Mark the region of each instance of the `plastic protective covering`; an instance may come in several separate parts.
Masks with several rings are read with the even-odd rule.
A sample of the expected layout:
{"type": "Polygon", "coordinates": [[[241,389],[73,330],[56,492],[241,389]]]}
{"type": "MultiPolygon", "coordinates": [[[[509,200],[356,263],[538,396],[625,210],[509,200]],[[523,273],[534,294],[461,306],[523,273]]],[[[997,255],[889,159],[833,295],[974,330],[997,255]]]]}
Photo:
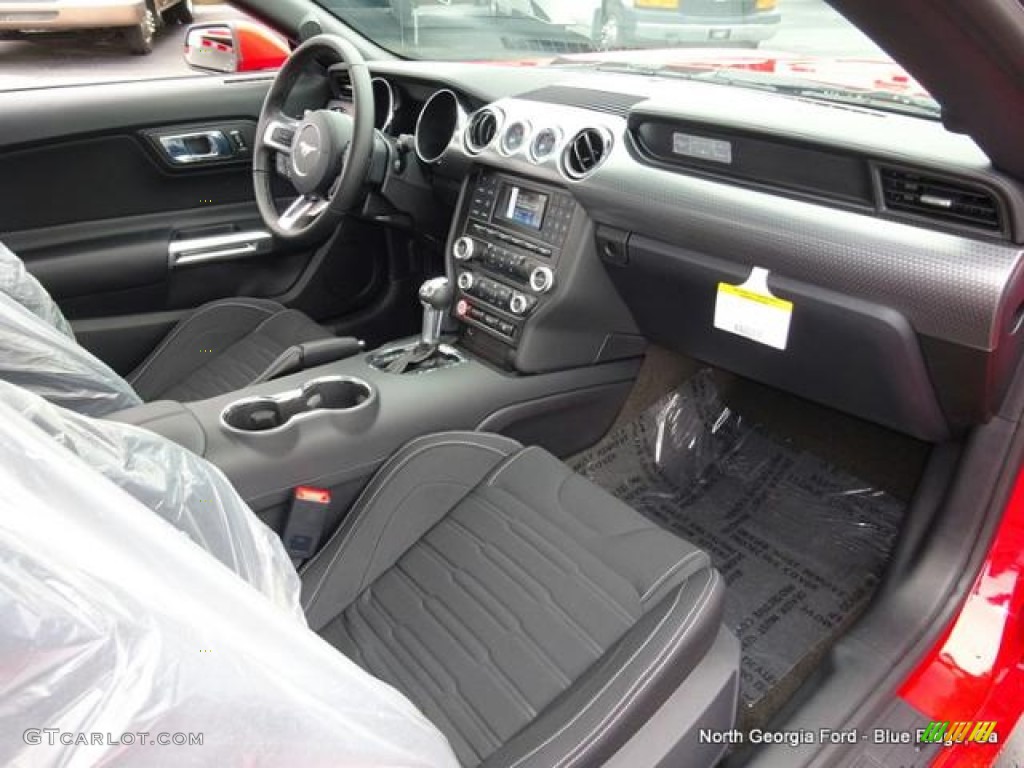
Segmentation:
{"type": "Polygon", "coordinates": [[[0,379],[32,391],[49,401],[79,413],[101,416],[140,405],[142,401],[126,381],[67,335],[5,293],[0,292],[0,379]]]}
{"type": "Polygon", "coordinates": [[[185,536],[174,535],[167,522],[79,458],[7,402],[0,402],[0,731],[0,764],[42,766],[273,766],[288,767],[457,766],[446,740],[406,698],[371,676],[251,588],[185,536]]]}
{"type": "Polygon", "coordinates": [[[727,583],[725,623],[735,632],[742,644],[741,695],[747,725],[762,712],[775,710],[867,603],[891,554],[904,510],[902,502],[754,425],[723,403],[710,372],[703,371],[577,459],[575,468],[644,514],[708,552],[727,583]]]}
{"type": "Polygon", "coordinates": [[[80,415],[56,406],[29,392],[0,381],[0,400],[27,418],[33,424],[196,543],[287,612],[305,621],[299,601],[300,583],[292,563],[277,536],[254,515],[219,469],[182,447],[158,435],[133,426],[80,415]]]}
{"type": "Polygon", "coordinates": [[[7,295],[61,333],[73,340],[74,335],[70,325],[57,305],[36,278],[27,271],[22,261],[2,243],[0,243],[0,292],[7,295]]]}

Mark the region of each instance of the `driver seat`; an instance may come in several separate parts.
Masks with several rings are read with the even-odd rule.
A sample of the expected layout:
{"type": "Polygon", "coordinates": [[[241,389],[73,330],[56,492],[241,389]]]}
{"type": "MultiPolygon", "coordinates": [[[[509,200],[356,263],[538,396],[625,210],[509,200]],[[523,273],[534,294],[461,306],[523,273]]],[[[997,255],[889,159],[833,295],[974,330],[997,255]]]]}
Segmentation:
{"type": "Polygon", "coordinates": [[[276,359],[293,346],[332,337],[332,333],[301,312],[269,300],[252,298],[232,298],[203,305],[182,319],[153,351],[126,379],[143,401],[166,399],[185,402],[205,399],[248,386],[267,370],[276,359]]]}
{"type": "Polygon", "coordinates": [[[125,380],[77,342],[70,326],[46,289],[25,268],[23,262],[0,242],[0,346],[5,350],[0,363],[0,378],[34,392],[66,409],[100,417],[158,399],[195,401],[237,390],[254,382],[281,355],[296,345],[334,337],[332,333],[304,314],[269,300],[252,298],[230,298],[200,306],[185,317],[125,380]]]}

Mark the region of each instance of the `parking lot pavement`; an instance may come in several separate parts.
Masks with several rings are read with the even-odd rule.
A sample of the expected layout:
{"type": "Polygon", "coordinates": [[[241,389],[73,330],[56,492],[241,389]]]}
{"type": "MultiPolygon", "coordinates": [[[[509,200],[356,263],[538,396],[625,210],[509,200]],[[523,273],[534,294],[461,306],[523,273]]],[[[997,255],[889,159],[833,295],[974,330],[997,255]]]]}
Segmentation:
{"type": "MultiPolygon", "coordinates": [[[[183,61],[182,55],[185,27],[177,26],[164,29],[155,42],[154,52],[147,56],[131,56],[117,39],[96,40],[83,34],[37,37],[28,40],[0,41],[0,91],[14,89],[110,80],[142,79],[193,74],[183,61]]],[[[823,0],[778,0],[783,22],[777,35],[761,46],[766,49],[801,53],[859,57],[878,56],[878,50],[869,39],[846,22],[823,0]]],[[[197,22],[216,22],[244,15],[227,5],[197,5],[195,9],[197,22]]]]}
{"type": "MultiPolygon", "coordinates": [[[[184,26],[173,26],[162,29],[154,43],[154,52],[143,57],[129,54],[121,42],[108,33],[104,39],[97,39],[85,33],[37,36],[21,40],[0,41],[0,90],[6,90],[78,83],[179,76],[194,73],[183,61],[184,26]]],[[[197,5],[195,9],[196,23],[216,22],[244,16],[240,12],[226,5],[197,5]]]]}
{"type": "Polygon", "coordinates": [[[819,54],[842,57],[876,57],[881,55],[877,46],[866,36],[845,20],[842,16],[823,0],[779,0],[779,10],[783,18],[779,32],[770,40],[762,44],[762,48],[796,53],[819,54]]]}

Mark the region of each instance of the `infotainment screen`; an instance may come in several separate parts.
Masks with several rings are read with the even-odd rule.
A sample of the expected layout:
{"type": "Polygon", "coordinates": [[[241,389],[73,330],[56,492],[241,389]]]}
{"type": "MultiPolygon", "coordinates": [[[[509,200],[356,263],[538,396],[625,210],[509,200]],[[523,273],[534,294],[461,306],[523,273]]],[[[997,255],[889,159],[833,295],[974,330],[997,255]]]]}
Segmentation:
{"type": "Polygon", "coordinates": [[[523,226],[538,231],[542,229],[544,217],[548,203],[548,195],[509,184],[505,184],[502,190],[494,214],[494,218],[523,226]]]}

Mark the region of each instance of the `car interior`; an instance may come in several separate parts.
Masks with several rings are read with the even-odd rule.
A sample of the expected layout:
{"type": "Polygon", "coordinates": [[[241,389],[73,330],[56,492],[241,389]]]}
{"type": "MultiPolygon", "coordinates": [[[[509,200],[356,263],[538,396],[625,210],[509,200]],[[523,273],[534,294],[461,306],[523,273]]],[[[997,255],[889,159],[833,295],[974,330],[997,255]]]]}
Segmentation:
{"type": "MultiPolygon", "coordinates": [[[[252,522],[288,554],[272,567],[298,571],[297,614],[338,653],[405,696],[444,737],[461,767],[797,765],[787,744],[731,745],[701,733],[861,729],[895,721],[921,728],[929,721],[895,692],[951,619],[976,574],[1021,464],[1024,399],[1024,153],[1013,125],[1024,124],[1019,47],[1024,21],[998,26],[997,1],[926,12],[924,1],[834,0],[833,5],[908,67],[944,105],[942,121],[804,98],[766,88],[736,93],[715,83],[576,68],[406,60],[390,55],[309,1],[238,2],[296,46],[281,70],[0,93],[0,283],[0,379],[100,425],[121,441],[143,430],[222,474],[252,522]],[[1002,45],[982,36],[1000,27],[1002,45]]],[[[799,755],[799,765],[925,764],[934,751],[831,740],[799,755]]],[[[189,474],[175,460],[157,460],[169,488],[189,474]]],[[[120,469],[101,472],[125,488],[120,469]]]]}

